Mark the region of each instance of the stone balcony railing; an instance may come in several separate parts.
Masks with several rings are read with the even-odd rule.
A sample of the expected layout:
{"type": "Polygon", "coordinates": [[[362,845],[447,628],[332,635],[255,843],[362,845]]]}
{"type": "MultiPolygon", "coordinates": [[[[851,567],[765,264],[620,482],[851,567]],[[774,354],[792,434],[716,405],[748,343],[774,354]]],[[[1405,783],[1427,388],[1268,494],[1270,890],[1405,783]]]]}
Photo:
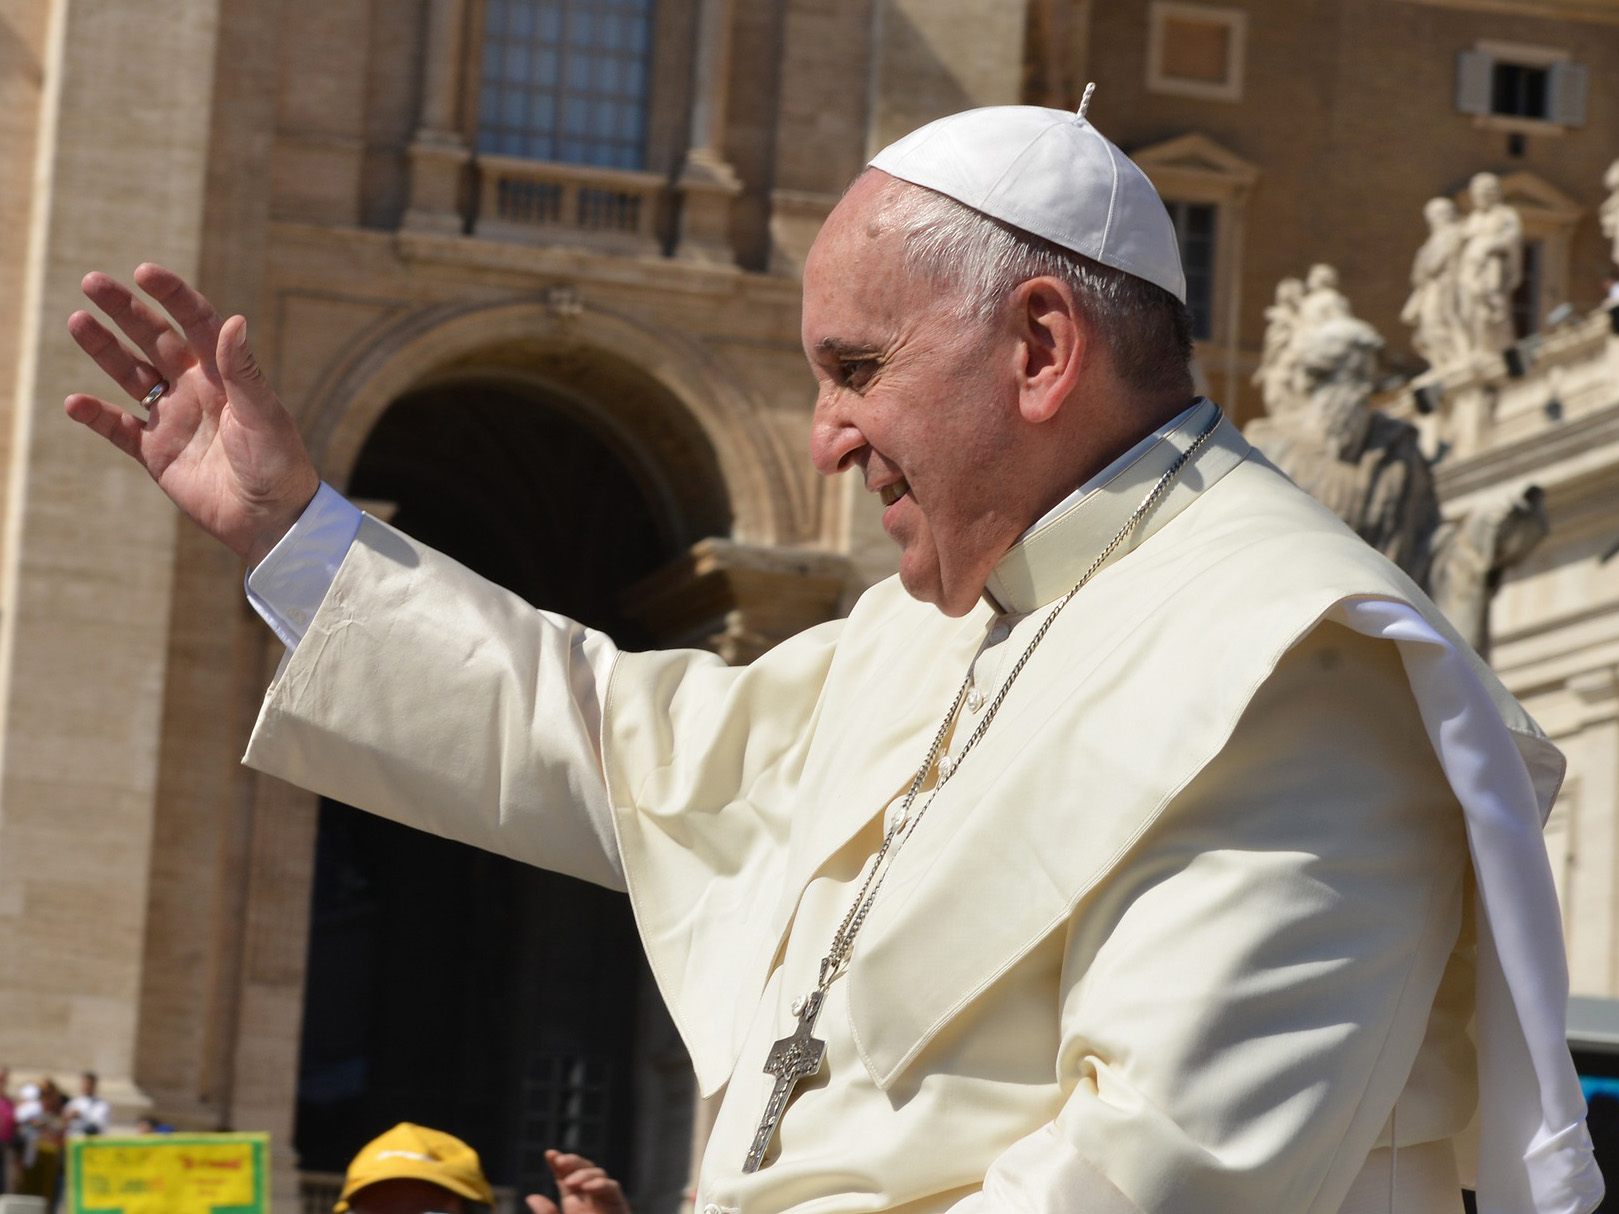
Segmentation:
{"type": "MultiPolygon", "coordinates": [[[[676,174],[649,173],[474,152],[455,133],[421,131],[410,147],[409,202],[400,224],[403,232],[436,236],[474,236],[489,240],[575,248],[630,257],[664,256],[716,266],[735,265],[739,253],[733,244],[733,211],[743,185],[726,163],[693,151],[676,174]]],[[[816,233],[837,200],[837,195],[777,189],[769,197],[768,248],[763,256],[771,273],[797,277],[816,233]]]]}
{"type": "Polygon", "coordinates": [[[668,208],[669,184],[664,175],[482,154],[477,157],[478,205],[472,231],[479,237],[550,244],[574,244],[598,250],[630,255],[657,255],[663,247],[668,208]]]}

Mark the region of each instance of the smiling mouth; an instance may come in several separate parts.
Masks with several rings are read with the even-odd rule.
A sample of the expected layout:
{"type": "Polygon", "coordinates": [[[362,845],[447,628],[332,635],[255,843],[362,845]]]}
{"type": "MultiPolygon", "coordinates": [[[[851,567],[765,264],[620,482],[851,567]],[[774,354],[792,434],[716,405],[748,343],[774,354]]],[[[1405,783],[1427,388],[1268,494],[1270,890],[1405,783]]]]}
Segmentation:
{"type": "Polygon", "coordinates": [[[883,507],[891,506],[909,491],[908,483],[903,479],[884,486],[879,492],[883,507]]]}

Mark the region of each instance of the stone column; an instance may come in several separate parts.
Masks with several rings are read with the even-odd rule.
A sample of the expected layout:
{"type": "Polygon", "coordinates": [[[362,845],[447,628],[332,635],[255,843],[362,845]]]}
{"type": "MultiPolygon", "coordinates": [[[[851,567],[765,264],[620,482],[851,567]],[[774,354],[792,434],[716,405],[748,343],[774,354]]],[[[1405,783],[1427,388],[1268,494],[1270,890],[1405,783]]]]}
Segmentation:
{"type": "Polygon", "coordinates": [[[220,0],[52,0],[25,277],[6,531],[0,557],[0,1056],[20,1072],[50,1073],[66,1081],[86,1067],[100,1072],[117,1120],[127,1124],[144,1101],[133,1080],[176,525],[174,510],[135,464],[63,417],[60,402],[71,390],[118,391],[76,350],[62,322],[82,302],[78,279],[96,266],[124,273],[146,258],[195,276],[200,258],[220,0]]]}
{"type": "Polygon", "coordinates": [[[297,1158],[293,1143],[310,909],[319,802],[316,796],[270,777],[258,776],[256,782],[248,867],[243,947],[228,1109],[231,1125],[269,1131],[272,1139],[272,1203],[280,1210],[299,1209],[297,1158]]]}
{"type": "Polygon", "coordinates": [[[873,18],[875,25],[867,141],[868,156],[927,121],[970,107],[1018,103],[1023,67],[1027,0],[875,0],[873,18]]]}
{"type": "Polygon", "coordinates": [[[690,145],[677,181],[681,210],[677,255],[685,259],[730,265],[736,260],[730,230],[733,203],[741,191],[741,183],[724,155],[731,48],[732,0],[700,0],[694,65],[690,145]]]}
{"type": "Polygon", "coordinates": [[[1571,675],[1564,684],[1573,704],[1575,732],[1555,738],[1569,760],[1572,790],[1574,819],[1567,846],[1573,857],[1572,878],[1562,890],[1571,985],[1574,993],[1612,998],[1619,994],[1619,914],[1619,821],[1611,810],[1619,802],[1619,671],[1606,664],[1571,675]],[[1592,812],[1578,812],[1582,806],[1590,807],[1592,812]]]}
{"type": "Polygon", "coordinates": [[[866,102],[873,54],[872,0],[786,0],[782,21],[779,98],[774,137],[775,162],[770,200],[770,273],[799,277],[811,244],[845,186],[862,167],[866,138],[866,102]]]}
{"type": "Polygon", "coordinates": [[[429,0],[425,33],[421,120],[408,151],[410,162],[410,199],[401,226],[412,230],[459,234],[464,230],[467,166],[472,156],[465,140],[461,109],[463,70],[469,48],[467,0],[429,0]]]}
{"type": "Polygon", "coordinates": [[[386,20],[386,9],[363,0],[281,0],[288,40],[297,39],[281,57],[271,189],[276,219],[323,225],[356,226],[363,222],[366,181],[367,117],[373,31],[386,20]]]}

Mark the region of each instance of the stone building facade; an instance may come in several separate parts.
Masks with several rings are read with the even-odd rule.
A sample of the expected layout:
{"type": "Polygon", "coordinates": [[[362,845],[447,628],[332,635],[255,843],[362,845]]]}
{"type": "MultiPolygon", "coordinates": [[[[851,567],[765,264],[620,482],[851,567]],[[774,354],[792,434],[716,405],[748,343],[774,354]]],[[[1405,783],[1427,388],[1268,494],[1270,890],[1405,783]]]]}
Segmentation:
{"type": "Polygon", "coordinates": [[[1472,173],[1496,171],[1532,245],[1532,281],[1520,301],[1526,331],[1566,300],[1586,311],[1597,303],[1611,265],[1596,219],[1604,170],[1619,152],[1619,111],[1610,91],[1619,74],[1619,9],[1603,0],[1344,0],[1308,5],[1272,0],[1213,3],[1052,3],[1031,5],[1026,85],[1031,98],[1066,106],[1090,79],[1098,84],[1092,111],[1099,125],[1148,169],[1182,227],[1194,292],[1204,290],[1201,360],[1209,390],[1244,420],[1261,409],[1250,382],[1275,284],[1322,261],[1335,266],[1356,311],[1389,339],[1396,372],[1420,369],[1399,319],[1411,257],[1424,238],[1423,203],[1438,195],[1463,198],[1472,173]]]}
{"type": "MultiPolygon", "coordinates": [[[[271,1130],[283,1209],[295,1203],[298,1167],[328,1169],[363,1136],[406,1116],[464,1130],[505,1185],[534,1176],[533,1149],[562,1137],[607,1154],[645,1210],[677,1208],[702,1115],[614,899],[387,828],[236,766],[279,645],[242,602],[240,567],[176,518],[142,473],[62,420],[59,401],[95,378],[64,332],[82,272],[158,260],[194,278],[225,311],[239,311],[327,479],[532,600],[602,624],[632,644],[710,644],[737,661],[840,609],[893,559],[857,484],[819,482],[805,459],[812,391],[798,346],[798,272],[812,235],[867,153],[938,113],[1019,99],[1069,105],[1095,79],[1097,124],[1139,158],[1173,208],[1199,294],[1199,363],[1211,391],[1246,416],[1271,285],[1317,260],[1336,263],[1358,311],[1393,338],[1424,202],[1485,167],[1502,171],[1541,252],[1528,329],[1565,299],[1591,307],[1606,255],[1594,221],[1603,167],[1619,152],[1619,12],[1606,0],[1230,0],[1223,4],[1046,0],[38,0],[0,0],[0,1061],[32,1074],[94,1068],[126,1117],[148,1104],[182,1126],[271,1130]]],[[[1580,857],[1614,868],[1613,672],[1597,664],[1548,676],[1581,722],[1580,857]]],[[[1505,590],[1502,659],[1518,663],[1528,616],[1618,619],[1595,588],[1554,563],[1505,590]]],[[[1606,883],[1571,906],[1598,925],[1604,969],[1576,947],[1577,981],[1610,992],[1615,908],[1606,883]]],[[[1599,470],[1555,508],[1596,536],[1610,479],[1599,470]]]]}

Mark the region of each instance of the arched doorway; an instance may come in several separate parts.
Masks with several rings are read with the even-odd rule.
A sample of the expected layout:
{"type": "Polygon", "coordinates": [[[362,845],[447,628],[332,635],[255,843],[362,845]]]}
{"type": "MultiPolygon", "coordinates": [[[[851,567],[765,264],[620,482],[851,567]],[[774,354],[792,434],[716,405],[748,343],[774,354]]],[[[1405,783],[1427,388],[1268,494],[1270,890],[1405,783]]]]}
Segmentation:
{"type": "MultiPolygon", "coordinates": [[[[670,1157],[670,1145],[656,1140],[683,1132],[673,1111],[690,1108],[688,1071],[648,977],[624,896],[383,821],[343,805],[323,801],[318,838],[299,1084],[297,1147],[305,1170],[339,1172],[361,1144],[397,1121],[410,1120],[455,1132],[477,1148],[494,1183],[543,1190],[545,1146],[578,1149],[608,1166],[635,1193],[669,1186],[653,1159],[670,1157]]],[[[486,365],[396,400],[369,435],[348,481],[351,496],[389,504],[394,524],[534,603],[602,629],[628,648],[650,641],[619,609],[620,591],[683,553],[695,530],[723,525],[710,504],[692,511],[693,485],[672,485],[663,450],[649,453],[630,432],[559,383],[497,370],[486,365]]],[[[680,477],[713,458],[688,440],[680,477]]]]}

